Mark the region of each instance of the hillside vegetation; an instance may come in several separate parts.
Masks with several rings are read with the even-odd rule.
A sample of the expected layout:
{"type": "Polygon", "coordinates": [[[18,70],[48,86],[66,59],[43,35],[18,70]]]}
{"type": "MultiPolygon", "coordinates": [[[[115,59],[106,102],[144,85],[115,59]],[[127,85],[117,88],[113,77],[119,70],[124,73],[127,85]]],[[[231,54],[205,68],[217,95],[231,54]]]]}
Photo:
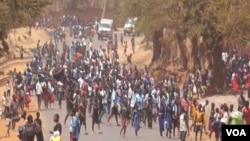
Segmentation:
{"type": "Polygon", "coordinates": [[[162,74],[166,74],[168,72],[186,72],[193,71],[200,67],[203,71],[207,69],[212,69],[214,73],[214,79],[212,83],[217,87],[220,88],[224,87],[225,73],[223,73],[225,68],[221,59],[221,54],[224,46],[228,45],[240,47],[244,48],[249,40],[250,22],[249,11],[250,13],[250,0],[244,0],[199,0],[156,0],[152,1],[148,0],[119,0],[119,6],[116,11],[118,12],[121,18],[132,17],[138,17],[139,20],[137,25],[137,29],[144,33],[148,38],[152,38],[153,43],[152,72],[154,74],[161,74],[158,78],[162,78],[162,74]]]}

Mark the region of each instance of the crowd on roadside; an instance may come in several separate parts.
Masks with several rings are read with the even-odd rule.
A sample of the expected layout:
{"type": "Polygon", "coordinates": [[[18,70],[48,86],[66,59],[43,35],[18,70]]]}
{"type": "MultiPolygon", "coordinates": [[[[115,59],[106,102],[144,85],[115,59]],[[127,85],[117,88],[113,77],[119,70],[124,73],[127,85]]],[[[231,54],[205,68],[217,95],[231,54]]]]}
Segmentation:
{"type": "MultiPolygon", "coordinates": [[[[126,48],[123,40],[119,42],[116,35],[112,39],[108,39],[107,46],[101,47],[94,47],[92,41],[83,36],[75,40],[70,45],[66,44],[65,40],[56,40],[54,36],[51,41],[41,46],[40,40],[37,45],[37,51],[32,60],[27,66],[23,72],[17,72],[14,69],[13,78],[13,83],[7,82],[6,87],[6,91],[2,99],[2,102],[5,108],[5,115],[7,123],[7,136],[9,136],[9,129],[15,129],[15,123],[20,121],[19,112],[21,111],[21,118],[24,119],[24,125],[19,128],[19,138],[23,141],[33,141],[36,135],[37,141],[43,141],[42,124],[39,111],[37,117],[34,121],[33,117],[25,112],[25,106],[29,109],[30,95],[37,95],[38,111],[43,107],[42,101],[45,109],[56,108],[55,102],[58,102],[57,106],[61,109],[62,101],[65,100],[67,114],[64,121],[65,124],[68,116],[72,116],[70,127],[70,141],[77,141],[82,132],[81,127],[83,125],[87,135],[86,118],[91,114],[92,122],[91,131],[95,132],[95,125],[97,125],[100,134],[100,123],[105,122],[109,123],[113,116],[117,126],[121,126],[120,134],[124,137],[129,123],[134,127],[136,137],[141,126],[147,125],[149,129],[153,129],[153,123],[158,122],[161,137],[166,129],[166,135],[168,138],[179,136],[181,141],[185,140],[191,129],[195,131],[195,140],[198,140],[198,132],[201,140],[203,129],[211,135],[215,133],[216,140],[219,140],[221,124],[250,124],[250,114],[249,103],[241,92],[238,102],[238,108],[234,111],[234,106],[225,104],[221,105],[219,109],[212,101],[209,122],[206,123],[205,111],[206,107],[209,103],[207,100],[199,103],[196,97],[200,99],[204,92],[202,84],[209,83],[209,79],[213,75],[208,71],[205,75],[198,70],[190,75],[181,92],[175,75],[170,75],[157,84],[146,65],[142,70],[137,70],[136,63],[133,67],[129,62],[126,64],[119,64],[118,46],[122,46],[126,48]],[[191,125],[189,123],[189,118],[193,121],[191,125]]],[[[59,116],[56,112],[54,119],[56,123],[51,140],[55,141],[60,138],[62,131],[62,126],[59,121],[59,116]]],[[[234,76],[240,76],[240,74],[231,76],[232,87],[234,91],[234,76]]],[[[230,65],[236,67],[241,67],[240,63],[237,65],[230,65]]],[[[226,61],[225,64],[231,64],[226,61]]],[[[125,51],[125,55],[129,56],[125,51]]]]}

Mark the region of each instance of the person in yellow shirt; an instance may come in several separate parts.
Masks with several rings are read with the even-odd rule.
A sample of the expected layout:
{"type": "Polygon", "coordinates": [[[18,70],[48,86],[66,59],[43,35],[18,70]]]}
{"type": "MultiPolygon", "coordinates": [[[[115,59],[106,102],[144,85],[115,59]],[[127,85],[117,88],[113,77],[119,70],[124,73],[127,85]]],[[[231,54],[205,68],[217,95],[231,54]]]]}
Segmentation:
{"type": "Polygon", "coordinates": [[[50,140],[51,141],[61,141],[61,139],[60,132],[58,131],[54,131],[54,132],[50,140]]]}
{"type": "Polygon", "coordinates": [[[195,114],[196,116],[197,108],[198,104],[197,106],[198,103],[196,99],[193,99],[193,102],[191,106],[190,114],[192,119],[194,120],[195,114]]]}
{"type": "Polygon", "coordinates": [[[195,141],[197,141],[197,138],[199,132],[200,134],[200,141],[202,140],[203,127],[205,130],[205,115],[202,109],[202,105],[200,103],[198,106],[198,110],[197,110],[195,115],[194,118],[193,126],[194,126],[195,137],[195,141]]]}
{"type": "MultiPolygon", "coordinates": [[[[190,109],[190,115],[193,122],[194,122],[194,120],[197,110],[197,108],[198,104],[197,106],[198,103],[196,99],[193,99],[193,102],[190,109]]],[[[191,123],[190,130],[192,129],[194,125],[192,124],[191,123]]]]}

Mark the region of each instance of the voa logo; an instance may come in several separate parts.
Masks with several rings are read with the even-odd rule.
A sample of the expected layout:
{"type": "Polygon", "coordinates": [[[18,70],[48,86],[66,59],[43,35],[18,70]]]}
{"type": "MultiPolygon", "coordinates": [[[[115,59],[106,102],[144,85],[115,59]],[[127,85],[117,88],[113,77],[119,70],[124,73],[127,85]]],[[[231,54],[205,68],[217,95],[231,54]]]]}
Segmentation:
{"type": "Polygon", "coordinates": [[[227,135],[230,136],[246,136],[246,133],[244,129],[226,129],[227,135]]]}

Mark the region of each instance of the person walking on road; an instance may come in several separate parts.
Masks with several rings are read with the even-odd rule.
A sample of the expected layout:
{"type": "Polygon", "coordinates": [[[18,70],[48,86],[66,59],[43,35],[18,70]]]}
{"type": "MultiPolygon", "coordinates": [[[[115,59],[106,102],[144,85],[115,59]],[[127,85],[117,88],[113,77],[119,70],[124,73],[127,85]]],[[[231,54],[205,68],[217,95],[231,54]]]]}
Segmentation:
{"type": "MultiPolygon", "coordinates": [[[[42,128],[42,120],[40,118],[40,114],[38,111],[36,114],[36,120],[35,118],[34,123],[40,127],[40,129],[43,129],[42,128]]],[[[42,130],[41,130],[40,131],[36,133],[36,137],[37,141],[44,141],[44,138],[42,130]]]]}
{"type": "Polygon", "coordinates": [[[245,104],[244,108],[242,110],[244,123],[247,125],[249,125],[250,123],[250,114],[249,101],[246,101],[245,104]]]}
{"type": "Polygon", "coordinates": [[[11,94],[11,86],[9,80],[8,80],[6,84],[7,95],[8,97],[9,98],[11,94]]]}
{"type": "Polygon", "coordinates": [[[106,114],[107,116],[108,114],[108,93],[103,89],[105,88],[100,88],[100,97],[99,97],[101,102],[100,105],[101,103],[101,108],[102,108],[100,113],[99,120],[101,123],[101,120],[104,114],[107,118],[106,114]]]}
{"type": "Polygon", "coordinates": [[[58,84],[58,95],[57,93],[58,97],[58,101],[59,107],[61,110],[62,106],[62,101],[64,94],[63,83],[59,81],[57,84],[58,84]]]}
{"type": "Polygon", "coordinates": [[[83,125],[85,129],[85,134],[87,135],[88,134],[86,126],[86,104],[85,103],[81,103],[79,106],[79,118],[78,116],[80,124],[79,132],[81,130],[81,126],[83,125]]]}
{"type": "Polygon", "coordinates": [[[194,118],[194,123],[193,123],[195,134],[195,141],[197,141],[198,133],[200,133],[200,140],[202,140],[203,129],[205,129],[204,124],[205,126],[205,116],[203,111],[202,110],[202,106],[201,103],[198,107],[198,109],[194,118]]]}
{"type": "Polygon", "coordinates": [[[166,114],[165,119],[166,117],[165,121],[166,119],[166,136],[170,138],[171,138],[171,135],[173,127],[173,108],[170,102],[169,102],[167,106],[166,107],[166,114]]]}
{"type": "Polygon", "coordinates": [[[162,134],[164,130],[164,124],[165,110],[163,101],[161,101],[161,103],[159,107],[158,114],[159,126],[160,132],[160,136],[163,136],[163,134],[162,134]]]}
{"type": "Polygon", "coordinates": [[[5,107],[5,111],[6,123],[7,128],[6,137],[10,137],[10,132],[9,132],[11,128],[11,112],[9,107],[5,107]]]}
{"type": "Polygon", "coordinates": [[[16,129],[15,128],[16,123],[18,120],[18,103],[16,97],[16,95],[13,95],[12,98],[12,100],[10,104],[11,114],[12,112],[12,124],[11,122],[12,126],[12,130],[16,129]]]}
{"type": "Polygon", "coordinates": [[[41,104],[42,96],[41,98],[42,92],[43,92],[41,83],[38,81],[36,84],[36,91],[37,99],[38,107],[39,111],[41,108],[41,104]]]}
{"type": "Polygon", "coordinates": [[[24,141],[34,141],[35,136],[40,130],[41,132],[41,127],[33,121],[33,117],[30,115],[28,115],[26,124],[24,125],[23,138],[24,141]]]}
{"type": "Polygon", "coordinates": [[[122,127],[120,131],[120,136],[123,132],[123,138],[125,138],[126,131],[129,119],[129,112],[127,103],[124,102],[121,110],[122,122],[122,127]]]}
{"type": "Polygon", "coordinates": [[[121,126],[120,125],[118,121],[118,116],[119,112],[118,114],[118,108],[116,107],[118,107],[116,103],[117,102],[115,102],[111,109],[111,113],[108,119],[108,124],[110,120],[114,115],[115,117],[115,121],[116,119],[117,126],[121,126]]]}
{"type": "Polygon", "coordinates": [[[133,125],[135,129],[135,134],[137,137],[138,133],[138,132],[140,128],[140,122],[139,115],[137,110],[137,106],[134,107],[133,116],[133,125]]]}
{"type": "MultiPolygon", "coordinates": [[[[99,108],[98,99],[95,99],[94,102],[92,116],[92,131],[94,134],[94,125],[97,124],[98,125],[98,129],[100,130],[99,115],[99,108]]],[[[99,133],[101,133],[100,131],[99,133]]]]}
{"type": "Polygon", "coordinates": [[[6,107],[8,107],[8,103],[9,99],[8,100],[7,93],[5,91],[4,94],[2,98],[1,102],[4,108],[4,114],[6,111],[6,107]]]}
{"type": "Polygon", "coordinates": [[[71,122],[69,132],[70,130],[70,141],[78,141],[79,135],[80,131],[79,133],[79,128],[80,126],[78,120],[78,118],[76,116],[76,110],[74,109],[72,109],[71,114],[71,122]]]}
{"type": "Polygon", "coordinates": [[[110,120],[114,115],[115,117],[115,121],[116,119],[117,126],[121,126],[120,125],[118,121],[118,116],[119,114],[118,109],[118,105],[116,100],[117,100],[116,88],[113,86],[111,94],[111,110],[110,115],[108,119],[108,124],[110,120]]]}
{"type": "Polygon", "coordinates": [[[65,96],[66,100],[66,111],[67,113],[65,117],[64,124],[66,124],[66,122],[74,106],[73,103],[73,94],[74,92],[73,87],[74,86],[70,87],[68,92],[65,96]]]}
{"type": "Polygon", "coordinates": [[[135,53],[135,38],[136,37],[132,36],[131,41],[131,48],[133,53],[135,53]]]}
{"type": "Polygon", "coordinates": [[[54,116],[54,121],[56,124],[54,126],[53,131],[50,131],[51,135],[52,134],[57,131],[59,132],[59,135],[61,135],[62,131],[62,126],[60,122],[59,121],[60,117],[59,114],[56,113],[54,116]]]}
{"type": "Polygon", "coordinates": [[[185,141],[186,139],[186,135],[190,136],[189,135],[189,127],[187,114],[186,114],[184,109],[181,109],[181,114],[179,118],[180,122],[180,139],[181,141],[185,141]]]}
{"type": "Polygon", "coordinates": [[[123,44],[123,33],[121,33],[120,40],[122,46],[123,44]]]}

